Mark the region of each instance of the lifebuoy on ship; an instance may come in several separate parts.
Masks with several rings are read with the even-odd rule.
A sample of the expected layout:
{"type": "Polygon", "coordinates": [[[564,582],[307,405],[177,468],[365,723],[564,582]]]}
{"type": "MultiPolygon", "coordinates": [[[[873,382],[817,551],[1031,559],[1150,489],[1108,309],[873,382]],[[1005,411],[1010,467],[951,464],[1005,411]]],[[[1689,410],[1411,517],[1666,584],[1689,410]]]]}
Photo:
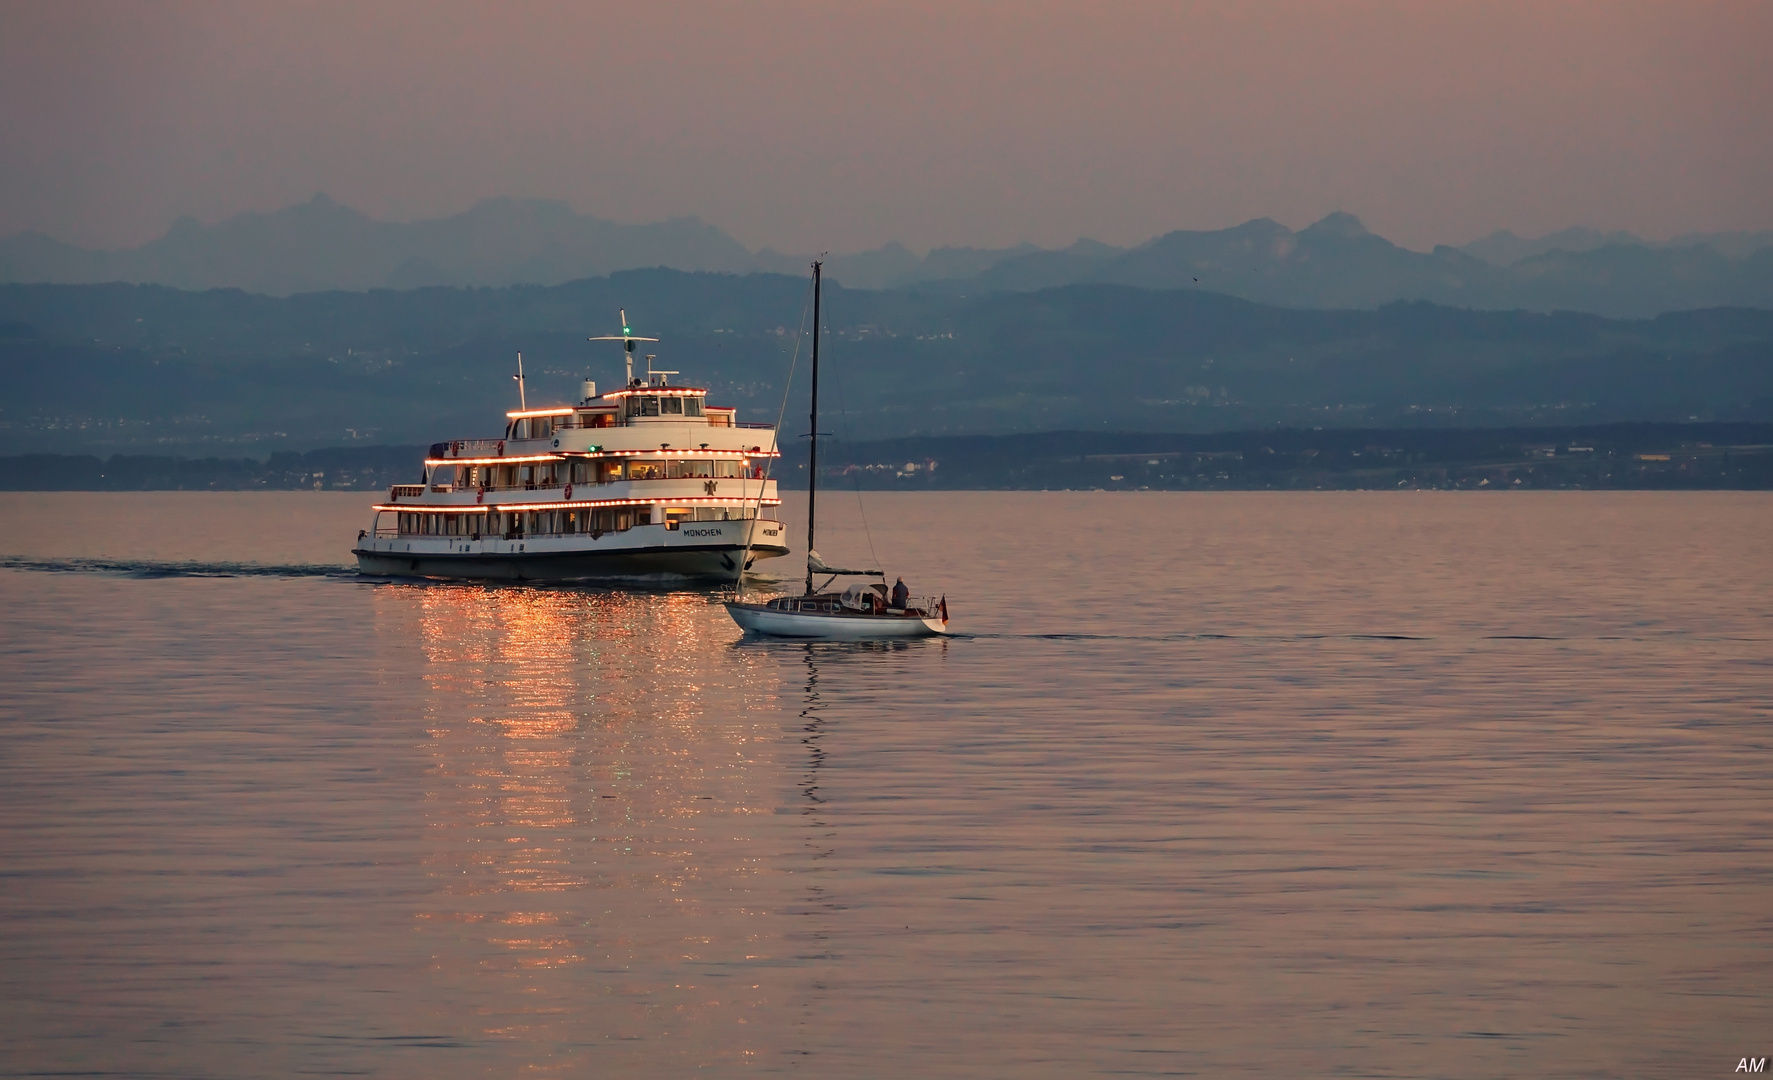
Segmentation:
{"type": "Polygon", "coordinates": [[[563,499],[568,500],[572,499],[572,485],[569,483],[564,486],[563,495],[563,499]]]}

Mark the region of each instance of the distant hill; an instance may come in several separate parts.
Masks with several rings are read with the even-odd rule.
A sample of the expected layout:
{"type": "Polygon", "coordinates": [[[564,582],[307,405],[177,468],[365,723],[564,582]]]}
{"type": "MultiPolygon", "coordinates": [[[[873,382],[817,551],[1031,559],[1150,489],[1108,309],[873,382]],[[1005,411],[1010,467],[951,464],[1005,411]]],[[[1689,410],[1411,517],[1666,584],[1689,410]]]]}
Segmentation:
{"type": "MultiPolygon", "coordinates": [[[[1305,490],[1773,489],[1773,423],[1633,423],[1577,427],[1333,429],[1276,428],[1206,434],[1063,431],[1011,435],[931,436],[863,442],[828,441],[820,449],[821,483],[836,488],[884,490],[1305,490]]],[[[264,457],[198,457],[151,454],[0,456],[0,491],[281,490],[372,490],[415,480],[427,447],[374,445],[276,452],[264,457]]],[[[804,441],[788,446],[775,472],[785,488],[805,490],[808,458],[804,441]]]]}
{"type": "MultiPolygon", "coordinates": [[[[1157,290],[1198,289],[1291,308],[1369,308],[1413,299],[1482,310],[1572,310],[1625,318],[1705,306],[1773,306],[1773,232],[1696,234],[1658,245],[1626,233],[1574,228],[1528,240],[1503,231],[1462,247],[1413,252],[1370,232],[1352,215],[1337,212],[1298,232],[1265,217],[1223,230],[1170,232],[1128,250],[1085,239],[1062,249],[940,247],[920,255],[899,244],[828,258],[828,276],[851,288],[920,290],[961,294],[1033,291],[1071,284],[1117,284],[1157,290]]],[[[243,214],[211,226],[182,218],[163,238],[127,251],[90,251],[31,232],[0,240],[0,281],[27,283],[157,283],[185,289],[229,287],[275,296],[321,291],[454,286],[554,285],[629,269],[663,267],[694,271],[802,273],[809,258],[766,249],[752,252],[724,232],[692,217],[629,226],[578,214],[561,202],[490,199],[459,215],[410,223],[383,223],[320,195],[308,203],[272,213],[243,214]]]]}
{"type": "MultiPolygon", "coordinates": [[[[1642,321],[1392,302],[1372,310],[1280,308],[1197,289],[1156,290],[1097,282],[1032,292],[849,289],[827,287],[826,401],[834,431],[849,439],[1081,429],[1203,432],[1270,427],[1469,427],[1657,421],[1773,421],[1773,311],[1741,308],[1675,312],[1642,321]]],[[[632,270],[557,286],[318,293],[276,298],[230,290],[194,292],[155,286],[0,285],[0,452],[254,454],[341,444],[414,443],[495,433],[513,400],[513,354],[523,351],[532,401],[569,399],[582,376],[608,384],[620,376],[618,351],[585,338],[609,330],[620,306],[636,328],[659,336],[659,361],[755,421],[775,421],[807,283],[801,275],[692,273],[632,270]]]]}

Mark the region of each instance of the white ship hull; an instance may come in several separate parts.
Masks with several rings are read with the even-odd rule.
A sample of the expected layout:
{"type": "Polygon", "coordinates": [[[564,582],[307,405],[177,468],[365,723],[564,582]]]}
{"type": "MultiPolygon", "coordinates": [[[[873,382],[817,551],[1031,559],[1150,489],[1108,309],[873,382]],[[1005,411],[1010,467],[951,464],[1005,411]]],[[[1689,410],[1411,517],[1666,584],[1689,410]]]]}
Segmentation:
{"type": "MultiPolygon", "coordinates": [[[[361,539],[354,551],[362,573],[379,576],[515,581],[650,580],[736,581],[739,561],[745,554],[745,526],[760,520],[764,530],[780,530],[779,523],[765,518],[716,522],[695,522],[673,530],[661,525],[640,526],[595,538],[585,535],[531,537],[519,539],[412,536],[361,539]]],[[[750,568],[760,560],[785,555],[788,549],[779,541],[760,535],[750,550],[750,568]]]]}
{"type": "Polygon", "coordinates": [[[902,615],[875,615],[847,612],[827,614],[776,610],[761,605],[729,602],[724,605],[731,617],[745,631],[774,637],[829,640],[876,640],[932,637],[945,634],[945,625],[940,618],[902,615]]]}

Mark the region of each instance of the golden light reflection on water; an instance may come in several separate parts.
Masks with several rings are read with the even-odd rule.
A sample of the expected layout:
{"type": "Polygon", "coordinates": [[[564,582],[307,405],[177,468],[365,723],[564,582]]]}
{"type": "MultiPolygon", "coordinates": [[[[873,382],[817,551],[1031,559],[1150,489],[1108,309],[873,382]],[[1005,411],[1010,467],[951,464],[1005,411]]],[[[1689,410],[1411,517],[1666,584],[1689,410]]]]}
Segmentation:
{"type": "Polygon", "coordinates": [[[426,870],[435,888],[417,913],[418,932],[430,938],[439,1002],[478,1001],[475,1017],[438,1017],[472,1038],[533,1042],[533,1068],[608,1066],[643,1055],[677,1055],[685,1065],[746,1058],[758,1052],[747,1030],[747,1014],[770,1005],[772,986],[762,973],[775,955],[769,915],[792,830],[774,808],[796,790],[789,765],[776,761],[778,664],[757,651],[725,647],[738,636],[724,612],[701,595],[436,587],[382,589],[386,617],[415,627],[424,663],[423,718],[432,779],[426,797],[431,837],[426,870]]]}

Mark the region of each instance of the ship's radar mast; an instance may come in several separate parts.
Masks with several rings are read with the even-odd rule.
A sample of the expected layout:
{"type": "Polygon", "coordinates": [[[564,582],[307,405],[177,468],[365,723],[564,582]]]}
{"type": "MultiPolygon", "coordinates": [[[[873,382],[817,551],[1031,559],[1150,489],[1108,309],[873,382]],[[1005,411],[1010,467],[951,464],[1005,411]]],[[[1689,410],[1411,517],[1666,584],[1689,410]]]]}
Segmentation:
{"type": "Polygon", "coordinates": [[[587,339],[593,341],[607,340],[623,342],[625,369],[625,389],[631,389],[636,385],[633,372],[633,355],[636,341],[657,342],[658,338],[633,335],[626,318],[625,309],[619,309],[619,316],[623,332],[619,335],[596,336],[587,339]]]}

